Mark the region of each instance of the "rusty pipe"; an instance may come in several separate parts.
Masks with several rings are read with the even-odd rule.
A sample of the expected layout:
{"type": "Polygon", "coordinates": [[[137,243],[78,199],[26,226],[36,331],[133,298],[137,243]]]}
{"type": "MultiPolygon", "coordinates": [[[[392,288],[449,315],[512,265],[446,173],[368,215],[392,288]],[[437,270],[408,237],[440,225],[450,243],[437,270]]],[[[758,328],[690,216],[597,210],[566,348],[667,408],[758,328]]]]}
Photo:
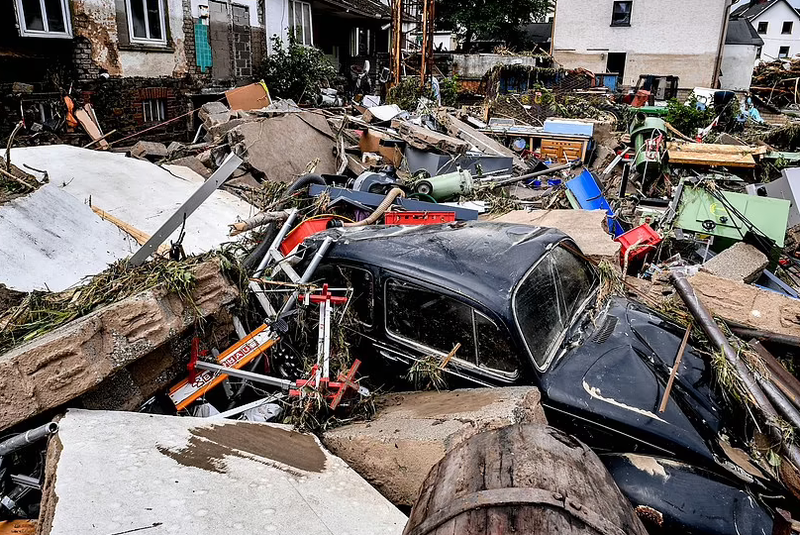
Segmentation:
{"type": "MultiPolygon", "coordinates": [[[[771,435],[783,443],[783,436],[776,423],[780,416],[760,385],[758,380],[734,350],[726,337],[714,320],[710,312],[699,299],[685,275],[674,271],[671,276],[671,281],[692,315],[713,344],[722,352],[725,359],[735,367],[738,376],[754,404],[764,415],[771,435]]],[[[791,404],[771,384],[770,395],[787,418],[791,419],[797,412],[793,414],[786,414],[791,404]]],[[[785,453],[796,467],[800,468],[800,450],[797,446],[784,444],[785,453]]]]}

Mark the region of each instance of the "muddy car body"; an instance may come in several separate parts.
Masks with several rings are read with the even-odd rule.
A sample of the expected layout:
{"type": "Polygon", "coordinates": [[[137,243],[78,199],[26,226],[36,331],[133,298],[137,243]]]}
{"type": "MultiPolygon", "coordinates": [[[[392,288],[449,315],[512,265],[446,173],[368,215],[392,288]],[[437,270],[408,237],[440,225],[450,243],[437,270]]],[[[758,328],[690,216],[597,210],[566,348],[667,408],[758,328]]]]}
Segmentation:
{"type": "Polygon", "coordinates": [[[376,227],[357,229],[332,229],[306,239],[307,254],[329,235],[336,240],[314,277],[336,287],[346,285],[353,290],[352,308],[358,322],[351,337],[357,356],[370,366],[371,377],[401,378],[412,362],[427,355],[446,355],[457,342],[462,345],[447,368],[450,386],[538,385],[549,423],[585,441],[599,453],[625,495],[667,533],[772,533],[771,508],[760,496],[776,494],[776,484],[742,461],[737,466],[726,453],[733,450],[722,438],[736,435],[726,426],[727,410],[714,390],[711,366],[689,346],[684,356],[665,412],[657,410],[684,331],[647,307],[617,296],[601,306],[598,301],[600,282],[597,270],[583,258],[575,244],[559,231],[536,227],[475,222],[421,227],[376,227]]]}

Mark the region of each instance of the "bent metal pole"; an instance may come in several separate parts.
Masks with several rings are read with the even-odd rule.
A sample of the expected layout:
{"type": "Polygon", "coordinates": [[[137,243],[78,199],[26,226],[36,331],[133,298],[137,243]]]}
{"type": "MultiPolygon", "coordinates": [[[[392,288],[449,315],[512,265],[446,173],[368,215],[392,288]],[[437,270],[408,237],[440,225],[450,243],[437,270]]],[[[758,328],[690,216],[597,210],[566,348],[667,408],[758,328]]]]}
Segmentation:
{"type": "MultiPolygon", "coordinates": [[[[771,435],[776,438],[783,439],[780,429],[776,426],[776,421],[780,417],[762,388],[758,380],[743,361],[738,356],[726,337],[714,320],[710,312],[700,301],[695,293],[693,288],[683,273],[672,272],[671,281],[692,315],[708,337],[714,346],[721,350],[726,360],[734,366],[738,376],[755,405],[764,414],[771,435]]],[[[787,419],[793,420],[797,412],[786,410],[791,404],[773,386],[770,390],[770,396],[787,419]]],[[[800,449],[794,445],[785,444],[785,451],[790,460],[796,467],[800,468],[800,449]]],[[[792,422],[796,427],[799,423],[792,422]]],[[[761,384],[767,384],[762,379],[761,384]]]]}

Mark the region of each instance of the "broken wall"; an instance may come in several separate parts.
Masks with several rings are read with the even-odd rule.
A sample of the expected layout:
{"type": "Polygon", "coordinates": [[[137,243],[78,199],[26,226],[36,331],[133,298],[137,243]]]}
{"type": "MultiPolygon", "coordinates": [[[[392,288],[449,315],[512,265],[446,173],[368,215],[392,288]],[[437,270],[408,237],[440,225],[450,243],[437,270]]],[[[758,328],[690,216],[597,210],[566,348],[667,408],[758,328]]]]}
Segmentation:
{"type": "Polygon", "coordinates": [[[560,0],[556,7],[553,47],[554,58],[567,69],[582,67],[595,72],[607,72],[608,53],[627,53],[627,59],[622,85],[635,85],[640,74],[674,75],[680,77],[680,87],[710,86],[714,77],[714,71],[726,15],[726,2],[722,0],[687,2],[683,0],[638,0],[633,3],[630,26],[612,26],[613,3],[605,0],[560,0]]]}
{"type": "Polygon", "coordinates": [[[110,76],[134,76],[151,77],[170,76],[181,77],[189,72],[189,62],[184,46],[185,38],[183,22],[184,18],[184,0],[164,0],[167,44],[163,45],[133,43],[128,36],[128,18],[125,0],[76,0],[72,3],[73,9],[73,30],[76,41],[83,38],[91,44],[90,54],[92,62],[100,69],[104,69],[110,76]]]}

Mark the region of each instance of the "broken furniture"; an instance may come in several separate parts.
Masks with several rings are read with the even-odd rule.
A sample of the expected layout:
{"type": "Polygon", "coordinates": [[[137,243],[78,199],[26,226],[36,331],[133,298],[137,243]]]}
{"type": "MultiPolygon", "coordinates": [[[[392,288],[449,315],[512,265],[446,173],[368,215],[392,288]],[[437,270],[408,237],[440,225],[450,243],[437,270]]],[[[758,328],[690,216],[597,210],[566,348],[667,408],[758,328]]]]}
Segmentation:
{"type": "Polygon", "coordinates": [[[483,133],[500,138],[508,145],[518,139],[523,140],[525,150],[532,152],[539,151],[543,160],[550,160],[561,163],[576,160],[586,161],[591,142],[593,136],[557,133],[559,129],[555,128],[556,132],[549,132],[541,127],[537,127],[517,125],[508,126],[504,125],[494,125],[490,123],[487,127],[479,130],[483,133]]]}
{"type": "Polygon", "coordinates": [[[584,444],[551,427],[530,424],[509,426],[480,433],[455,446],[431,471],[424,483],[418,500],[412,509],[404,535],[443,535],[457,533],[543,533],[609,535],[644,535],[648,533],[636,515],[630,503],[612,482],[601,460],[584,444]]]}
{"type": "Polygon", "coordinates": [[[314,435],[300,433],[282,425],[125,412],[90,411],[70,409],[61,421],[59,434],[50,447],[41,521],[48,535],[103,535],[141,529],[187,534],[228,532],[257,533],[295,533],[307,535],[400,535],[407,518],[342,461],[325,450],[314,435]]]}

